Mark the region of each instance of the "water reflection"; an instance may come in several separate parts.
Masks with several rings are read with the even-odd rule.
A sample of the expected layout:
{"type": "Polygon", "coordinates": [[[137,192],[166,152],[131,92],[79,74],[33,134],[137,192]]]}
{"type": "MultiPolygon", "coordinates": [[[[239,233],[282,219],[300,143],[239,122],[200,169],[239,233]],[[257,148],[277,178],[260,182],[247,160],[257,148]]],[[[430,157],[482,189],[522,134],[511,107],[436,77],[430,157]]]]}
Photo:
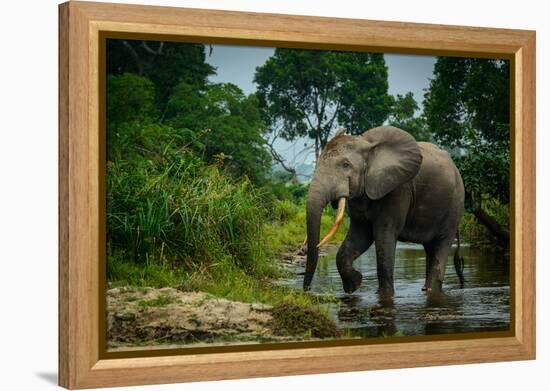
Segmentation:
{"type": "MultiPolygon", "coordinates": [[[[465,261],[464,270],[465,288],[461,289],[453,266],[452,257],[448,259],[443,294],[426,296],[422,291],[425,275],[425,256],[422,246],[400,243],[397,248],[394,280],[395,296],[389,299],[380,299],[376,293],[377,285],[375,252],[374,247],[355,261],[354,265],[363,275],[363,282],[359,290],[350,295],[343,293],[341,281],[335,265],[335,251],[320,259],[317,271],[311,288],[313,294],[322,295],[331,294],[338,298],[338,303],[328,305],[329,316],[352,335],[367,337],[376,337],[394,335],[426,335],[485,331],[508,330],[510,317],[509,263],[502,255],[488,250],[481,250],[465,246],[462,251],[465,261]]],[[[297,276],[295,280],[287,281],[289,285],[300,287],[302,283],[302,276],[297,276]]]]}

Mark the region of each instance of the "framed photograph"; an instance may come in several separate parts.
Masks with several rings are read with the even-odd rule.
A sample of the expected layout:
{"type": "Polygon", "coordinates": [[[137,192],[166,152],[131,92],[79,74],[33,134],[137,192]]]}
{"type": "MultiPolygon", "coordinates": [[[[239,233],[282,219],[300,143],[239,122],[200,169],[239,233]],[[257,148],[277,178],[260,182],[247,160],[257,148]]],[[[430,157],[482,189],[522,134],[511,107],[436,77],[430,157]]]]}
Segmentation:
{"type": "Polygon", "coordinates": [[[535,32],[531,31],[82,2],[70,2],[59,5],[59,384],[69,389],[519,360],[535,359],[535,32]]]}

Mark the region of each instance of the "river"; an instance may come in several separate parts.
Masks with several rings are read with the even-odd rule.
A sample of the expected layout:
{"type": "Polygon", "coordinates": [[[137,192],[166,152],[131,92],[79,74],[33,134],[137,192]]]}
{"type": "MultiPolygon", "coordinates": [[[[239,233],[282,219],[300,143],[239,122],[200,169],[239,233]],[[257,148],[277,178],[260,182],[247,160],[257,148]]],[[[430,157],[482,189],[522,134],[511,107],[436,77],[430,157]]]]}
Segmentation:
{"type": "MultiPolygon", "coordinates": [[[[354,262],[354,267],[363,274],[362,286],[352,294],[345,294],[335,263],[336,249],[332,249],[327,255],[320,257],[318,266],[311,288],[312,295],[332,295],[338,299],[336,303],[327,304],[325,309],[338,326],[346,330],[353,336],[374,337],[397,335],[425,335],[508,330],[510,326],[510,309],[509,266],[503,255],[490,250],[482,250],[465,245],[461,249],[465,262],[464,270],[465,288],[460,289],[451,255],[448,260],[443,288],[444,294],[434,297],[429,297],[421,290],[425,281],[425,254],[422,246],[398,242],[394,275],[395,294],[393,300],[381,302],[376,293],[377,286],[375,248],[373,246],[354,262]]],[[[302,275],[286,281],[283,284],[300,288],[303,280],[302,275]]],[[[298,266],[296,272],[303,272],[303,266],[298,266]]],[[[450,254],[454,254],[454,247],[450,254]]]]}

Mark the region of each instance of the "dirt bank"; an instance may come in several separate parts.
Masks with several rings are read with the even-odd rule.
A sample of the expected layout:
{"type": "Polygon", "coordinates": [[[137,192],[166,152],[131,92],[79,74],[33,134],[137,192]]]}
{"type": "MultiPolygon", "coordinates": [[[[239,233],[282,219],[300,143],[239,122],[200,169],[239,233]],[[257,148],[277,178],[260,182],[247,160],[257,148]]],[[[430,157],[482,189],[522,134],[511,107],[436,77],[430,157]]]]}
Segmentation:
{"type": "Polygon", "coordinates": [[[248,342],[275,342],[303,340],[309,338],[327,338],[340,336],[340,332],[334,323],[323,317],[320,313],[291,304],[283,304],[275,307],[263,304],[238,302],[214,297],[204,292],[185,292],[170,288],[157,289],[124,287],[108,289],[107,294],[107,342],[109,350],[117,350],[139,346],[154,345],[224,344],[248,342]],[[292,320],[287,319],[286,314],[293,314],[292,320]]]}
{"type": "MultiPolygon", "coordinates": [[[[281,252],[280,257],[280,261],[283,266],[303,266],[305,267],[307,255],[307,250],[306,245],[301,244],[293,246],[286,246],[285,250],[281,252]]],[[[341,243],[336,243],[330,242],[319,249],[319,257],[325,257],[328,253],[337,251],[341,243]]]]}

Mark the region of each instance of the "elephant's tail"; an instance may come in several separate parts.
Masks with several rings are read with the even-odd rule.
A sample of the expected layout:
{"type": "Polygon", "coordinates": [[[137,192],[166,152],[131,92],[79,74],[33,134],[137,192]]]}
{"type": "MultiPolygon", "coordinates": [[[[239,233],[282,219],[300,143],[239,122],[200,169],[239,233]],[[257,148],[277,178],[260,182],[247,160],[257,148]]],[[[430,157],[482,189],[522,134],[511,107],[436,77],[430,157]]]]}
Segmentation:
{"type": "Polygon", "coordinates": [[[458,231],[457,232],[456,236],[457,242],[457,247],[454,256],[454,264],[456,272],[460,282],[460,289],[464,288],[464,277],[463,273],[464,267],[464,259],[460,254],[460,235],[458,231]]]}

